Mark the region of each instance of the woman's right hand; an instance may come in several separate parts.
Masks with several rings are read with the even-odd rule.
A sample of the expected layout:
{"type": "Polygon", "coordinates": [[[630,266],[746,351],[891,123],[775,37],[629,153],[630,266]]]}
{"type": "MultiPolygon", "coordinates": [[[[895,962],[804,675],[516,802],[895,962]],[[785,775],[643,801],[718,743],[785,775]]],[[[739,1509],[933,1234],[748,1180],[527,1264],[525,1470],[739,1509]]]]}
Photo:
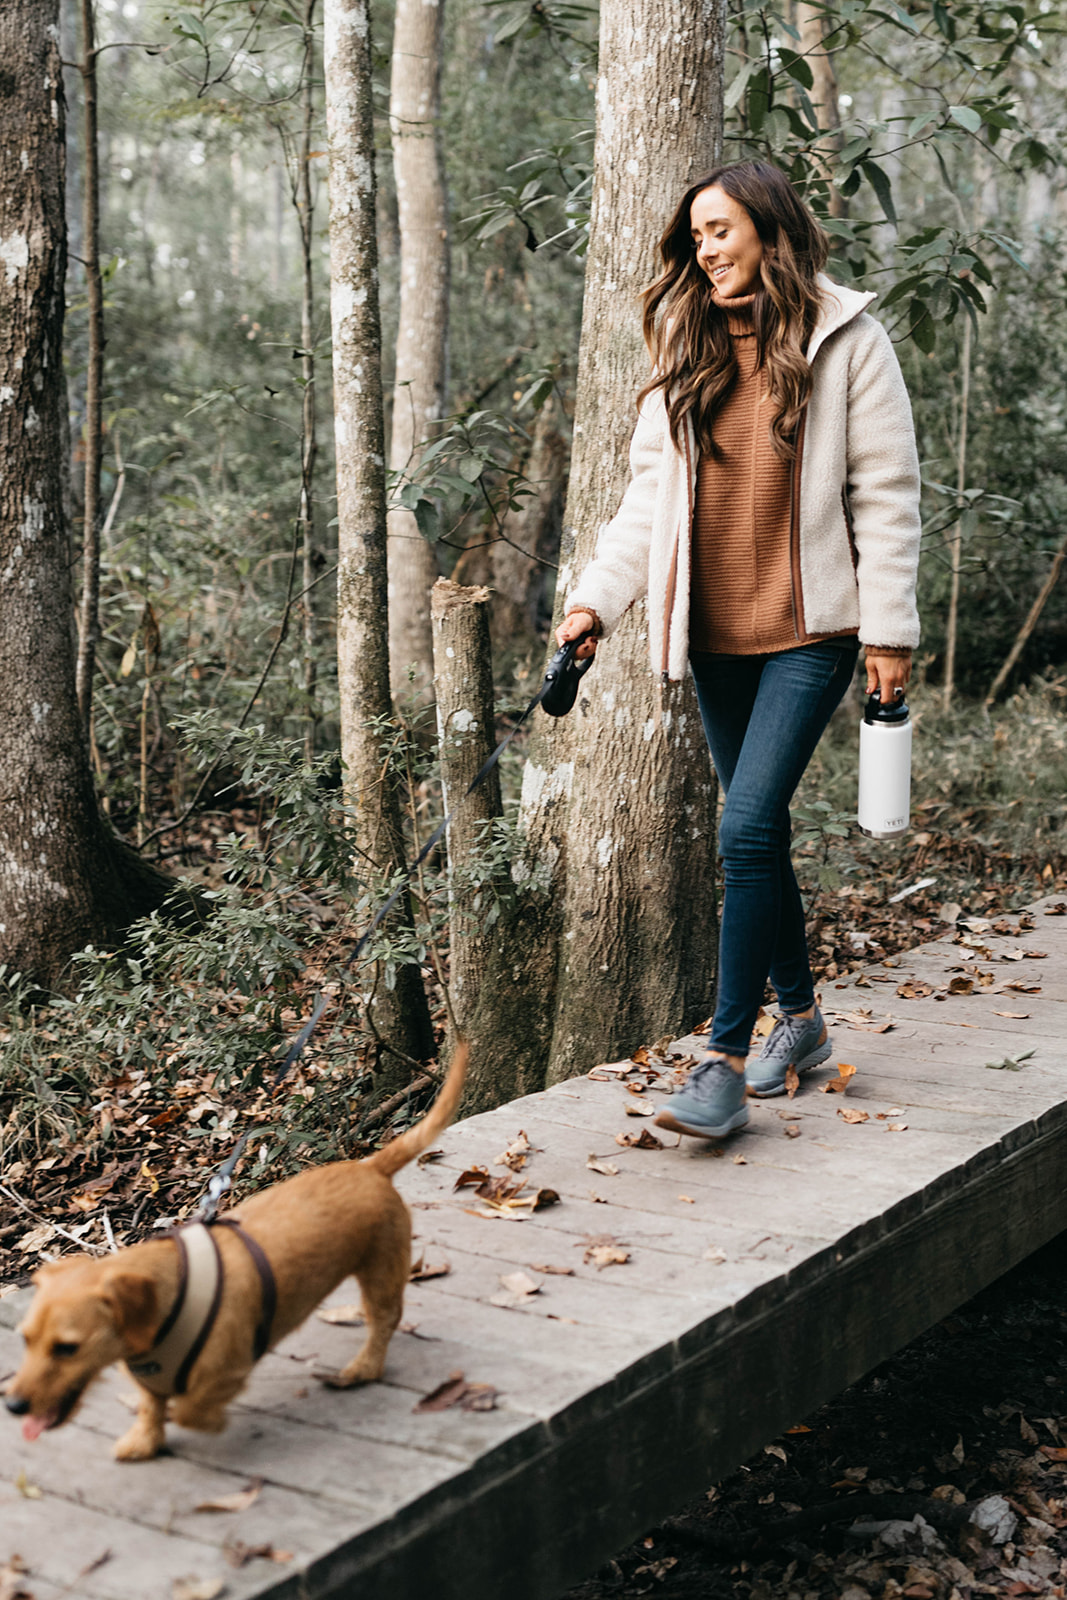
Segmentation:
{"type": "MultiPolygon", "coordinates": [[[[555,636],[557,644],[561,646],[587,632],[591,634],[596,626],[596,620],[590,613],[578,610],[568,615],[557,629],[555,636]]],[[[598,639],[592,635],[575,651],[575,659],[584,660],[596,654],[598,639]]]]}

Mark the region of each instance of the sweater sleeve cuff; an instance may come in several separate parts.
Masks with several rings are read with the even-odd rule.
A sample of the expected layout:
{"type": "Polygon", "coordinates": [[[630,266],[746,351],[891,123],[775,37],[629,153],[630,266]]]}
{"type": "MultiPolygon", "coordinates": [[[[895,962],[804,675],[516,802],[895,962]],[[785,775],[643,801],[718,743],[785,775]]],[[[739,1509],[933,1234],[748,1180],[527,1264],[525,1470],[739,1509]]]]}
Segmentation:
{"type": "Polygon", "coordinates": [[[565,611],[565,618],[580,612],[584,613],[592,617],[594,626],[592,632],[593,637],[598,639],[603,636],[604,630],[602,621],[598,613],[586,604],[575,604],[565,611]]]}
{"type": "Polygon", "coordinates": [[[881,655],[904,659],[911,657],[913,653],[912,647],[880,645],[869,643],[864,643],[865,653],[881,655]]]}

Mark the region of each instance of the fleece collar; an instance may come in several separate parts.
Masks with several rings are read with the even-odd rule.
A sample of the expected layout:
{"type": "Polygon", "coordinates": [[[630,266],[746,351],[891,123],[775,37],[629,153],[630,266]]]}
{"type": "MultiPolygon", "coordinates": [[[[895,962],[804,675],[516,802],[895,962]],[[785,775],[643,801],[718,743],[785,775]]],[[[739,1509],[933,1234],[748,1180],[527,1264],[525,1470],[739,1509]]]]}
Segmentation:
{"type": "Polygon", "coordinates": [[[824,274],[820,273],[817,280],[821,293],[821,305],[819,317],[807,351],[809,363],[813,361],[819,349],[829,336],[859,316],[877,297],[875,293],[859,291],[836,283],[824,274]]]}

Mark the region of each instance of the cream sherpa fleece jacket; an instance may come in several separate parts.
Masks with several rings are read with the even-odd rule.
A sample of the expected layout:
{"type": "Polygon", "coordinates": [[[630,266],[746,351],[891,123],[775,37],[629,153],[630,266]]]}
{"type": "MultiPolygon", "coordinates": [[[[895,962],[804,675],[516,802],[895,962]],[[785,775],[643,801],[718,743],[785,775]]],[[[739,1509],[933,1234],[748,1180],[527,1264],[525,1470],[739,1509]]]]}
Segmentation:
{"type": "MultiPolygon", "coordinates": [[[[808,350],[813,376],[795,492],[800,512],[794,516],[793,595],[797,640],[855,629],[866,645],[914,649],[920,637],[915,592],[920,538],[919,469],[910,404],[897,358],[885,329],[864,310],[876,296],[845,288],[819,275],[824,307],[808,350]]],[[[635,600],[647,595],[649,644],[653,669],[679,681],[688,664],[690,541],[698,452],[690,420],[681,453],[671,443],[661,390],[643,401],[630,450],[632,478],[616,516],[600,532],[594,558],[566,597],[565,611],[587,608],[598,615],[607,638],[635,600]]]]}

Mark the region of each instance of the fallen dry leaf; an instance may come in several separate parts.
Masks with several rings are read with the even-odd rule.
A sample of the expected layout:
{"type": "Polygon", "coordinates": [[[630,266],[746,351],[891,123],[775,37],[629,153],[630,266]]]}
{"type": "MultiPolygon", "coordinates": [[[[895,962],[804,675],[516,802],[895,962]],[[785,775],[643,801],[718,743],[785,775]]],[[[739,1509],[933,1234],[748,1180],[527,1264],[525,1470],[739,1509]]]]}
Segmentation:
{"type": "Polygon", "coordinates": [[[790,1138],[796,1138],[800,1136],[801,1129],[796,1124],[786,1125],[783,1131],[785,1137],[790,1138]]]}
{"type": "Polygon", "coordinates": [[[678,1201],[692,1205],[696,1203],[691,1197],[681,1194],[677,1196],[678,1201]]]}
{"type": "Polygon", "coordinates": [[[950,979],[948,986],[948,994],[968,995],[974,992],[974,979],[968,976],[958,975],[950,979]]]}
{"type": "Polygon", "coordinates": [[[574,1275],[574,1268],[548,1264],[531,1264],[529,1269],[543,1274],[558,1275],[574,1275]]]}
{"type": "Polygon", "coordinates": [[[603,1175],[613,1176],[618,1175],[619,1169],[614,1163],[598,1158],[594,1152],[588,1156],[586,1167],[603,1175]]]}
{"type": "Polygon", "coordinates": [[[192,1576],[174,1579],[172,1591],[172,1600],[215,1600],[225,1592],[226,1585],[222,1578],[199,1579],[192,1576]]]}
{"type": "Polygon", "coordinates": [[[853,1124],[859,1124],[869,1121],[869,1113],[858,1108],[846,1107],[838,1110],[837,1115],[848,1123],[853,1124]]]}
{"type": "Polygon", "coordinates": [[[630,1251],[615,1244],[597,1244],[588,1246],[582,1259],[588,1264],[593,1264],[600,1270],[611,1264],[626,1264],[630,1259],[630,1251]]]}
{"type": "Polygon", "coordinates": [[[477,1166],[464,1170],[455,1181],[453,1188],[453,1193],[465,1187],[479,1186],[491,1178],[487,1167],[477,1166]]]}
{"type": "Polygon", "coordinates": [[[788,1063],[785,1081],[785,1087],[789,1100],[793,1099],[799,1087],[799,1077],[794,1063],[788,1063]]]}
{"type": "Polygon", "coordinates": [[[640,1096],[647,1092],[647,1087],[645,1083],[631,1082],[625,1086],[628,1093],[640,1096]]]}
{"type": "Polygon", "coordinates": [[[258,1498],[262,1490],[263,1479],[252,1479],[244,1490],[199,1503],[195,1507],[196,1512],[229,1513],[239,1512],[249,1508],[258,1498]]]}
{"type": "Polygon", "coordinates": [[[494,1165],[504,1165],[516,1172],[521,1171],[529,1157],[532,1147],[525,1132],[521,1129],[516,1137],[494,1161],[494,1165]]]}
{"type": "Polygon", "coordinates": [[[642,1102],[638,1100],[627,1100],[624,1104],[624,1110],[627,1115],[638,1117],[651,1117],[655,1115],[657,1107],[653,1104],[642,1102]]]}
{"type": "Polygon", "coordinates": [[[18,1555],[12,1555],[10,1559],[0,1570],[0,1600],[33,1600],[33,1592],[24,1586],[21,1579],[27,1570],[23,1561],[18,1555]]]}
{"type": "Polygon", "coordinates": [[[631,1059],[610,1063],[602,1063],[589,1070],[587,1076],[594,1081],[616,1081],[624,1077],[634,1070],[635,1063],[631,1059]]]}
{"type": "Polygon", "coordinates": [[[1067,902],[1061,901],[1045,909],[1044,914],[1047,916],[1058,916],[1067,915],[1067,902]]]}
{"type": "Polygon", "coordinates": [[[424,1151],[417,1159],[417,1165],[424,1166],[443,1158],[445,1153],[443,1148],[439,1147],[435,1147],[424,1151]]]}
{"type": "Polygon", "coordinates": [[[1000,992],[1013,991],[1028,994],[1041,994],[1041,986],[1021,980],[1015,980],[1008,982],[1001,986],[1000,992]]]}
{"type": "Polygon", "coordinates": [[[774,1016],[767,1012],[761,1007],[757,1016],[753,1031],[756,1036],[767,1037],[773,1030],[777,1020],[774,1016]]]}
{"type": "Polygon", "coordinates": [[[725,1264],[728,1258],[725,1252],[719,1247],[711,1246],[705,1251],[702,1259],[717,1264],[725,1264]]]}
{"type": "Polygon", "coordinates": [[[448,1275],[451,1270],[450,1263],[444,1261],[436,1264],[427,1262],[423,1254],[418,1259],[412,1266],[409,1276],[409,1280],[415,1282],[422,1282],[427,1281],[448,1275]]]}
{"type": "Polygon", "coordinates": [[[820,1091],[824,1093],[839,1093],[843,1095],[847,1093],[850,1083],[856,1072],[856,1067],[850,1063],[838,1062],[838,1077],[820,1086],[820,1091]]]}
{"type": "Polygon", "coordinates": [[[268,1542],[255,1545],[249,1545],[235,1538],[224,1543],[223,1552],[227,1563],[234,1568],[240,1569],[255,1559],[269,1559],[274,1561],[292,1559],[292,1552],[276,1553],[272,1544],[268,1542]]]}
{"type": "Polygon", "coordinates": [[[490,1384],[468,1384],[462,1372],[455,1372],[412,1408],[415,1413],[437,1412],[459,1405],[462,1409],[472,1411],[486,1411],[496,1408],[496,1399],[499,1392],[490,1384]]]}
{"type": "Polygon", "coordinates": [[[42,1490],[28,1480],[25,1469],[21,1468],[14,1479],[14,1485],[19,1495],[28,1500],[39,1500],[43,1498],[42,1490]]]}
{"type": "Polygon", "coordinates": [[[993,1015],[1009,1019],[1024,1020],[1029,1018],[1030,1013],[1021,1013],[1009,1011],[994,1010],[993,1015]]]}
{"type": "Polygon", "coordinates": [[[894,1122],[887,1123],[887,1131],[896,1133],[906,1131],[908,1126],[906,1123],[894,1122]]]}
{"type": "Polygon", "coordinates": [[[541,1284],[521,1269],[501,1276],[499,1280],[502,1286],[502,1291],[490,1296],[490,1303],[499,1307],[510,1308],[527,1303],[541,1291],[541,1284]]]}
{"type": "Polygon", "coordinates": [[[650,1149],[662,1149],[663,1145],[661,1140],[651,1133],[650,1129],[644,1128],[639,1133],[626,1131],[618,1133],[615,1137],[617,1143],[621,1146],[629,1148],[650,1149]]]}
{"type": "Polygon", "coordinates": [[[733,1163],[739,1165],[747,1164],[747,1158],[739,1153],[733,1156],[733,1163]]]}
{"type": "Polygon", "coordinates": [[[899,997],[911,999],[929,997],[934,991],[933,986],[923,980],[908,980],[898,985],[896,992],[899,997]]]}

